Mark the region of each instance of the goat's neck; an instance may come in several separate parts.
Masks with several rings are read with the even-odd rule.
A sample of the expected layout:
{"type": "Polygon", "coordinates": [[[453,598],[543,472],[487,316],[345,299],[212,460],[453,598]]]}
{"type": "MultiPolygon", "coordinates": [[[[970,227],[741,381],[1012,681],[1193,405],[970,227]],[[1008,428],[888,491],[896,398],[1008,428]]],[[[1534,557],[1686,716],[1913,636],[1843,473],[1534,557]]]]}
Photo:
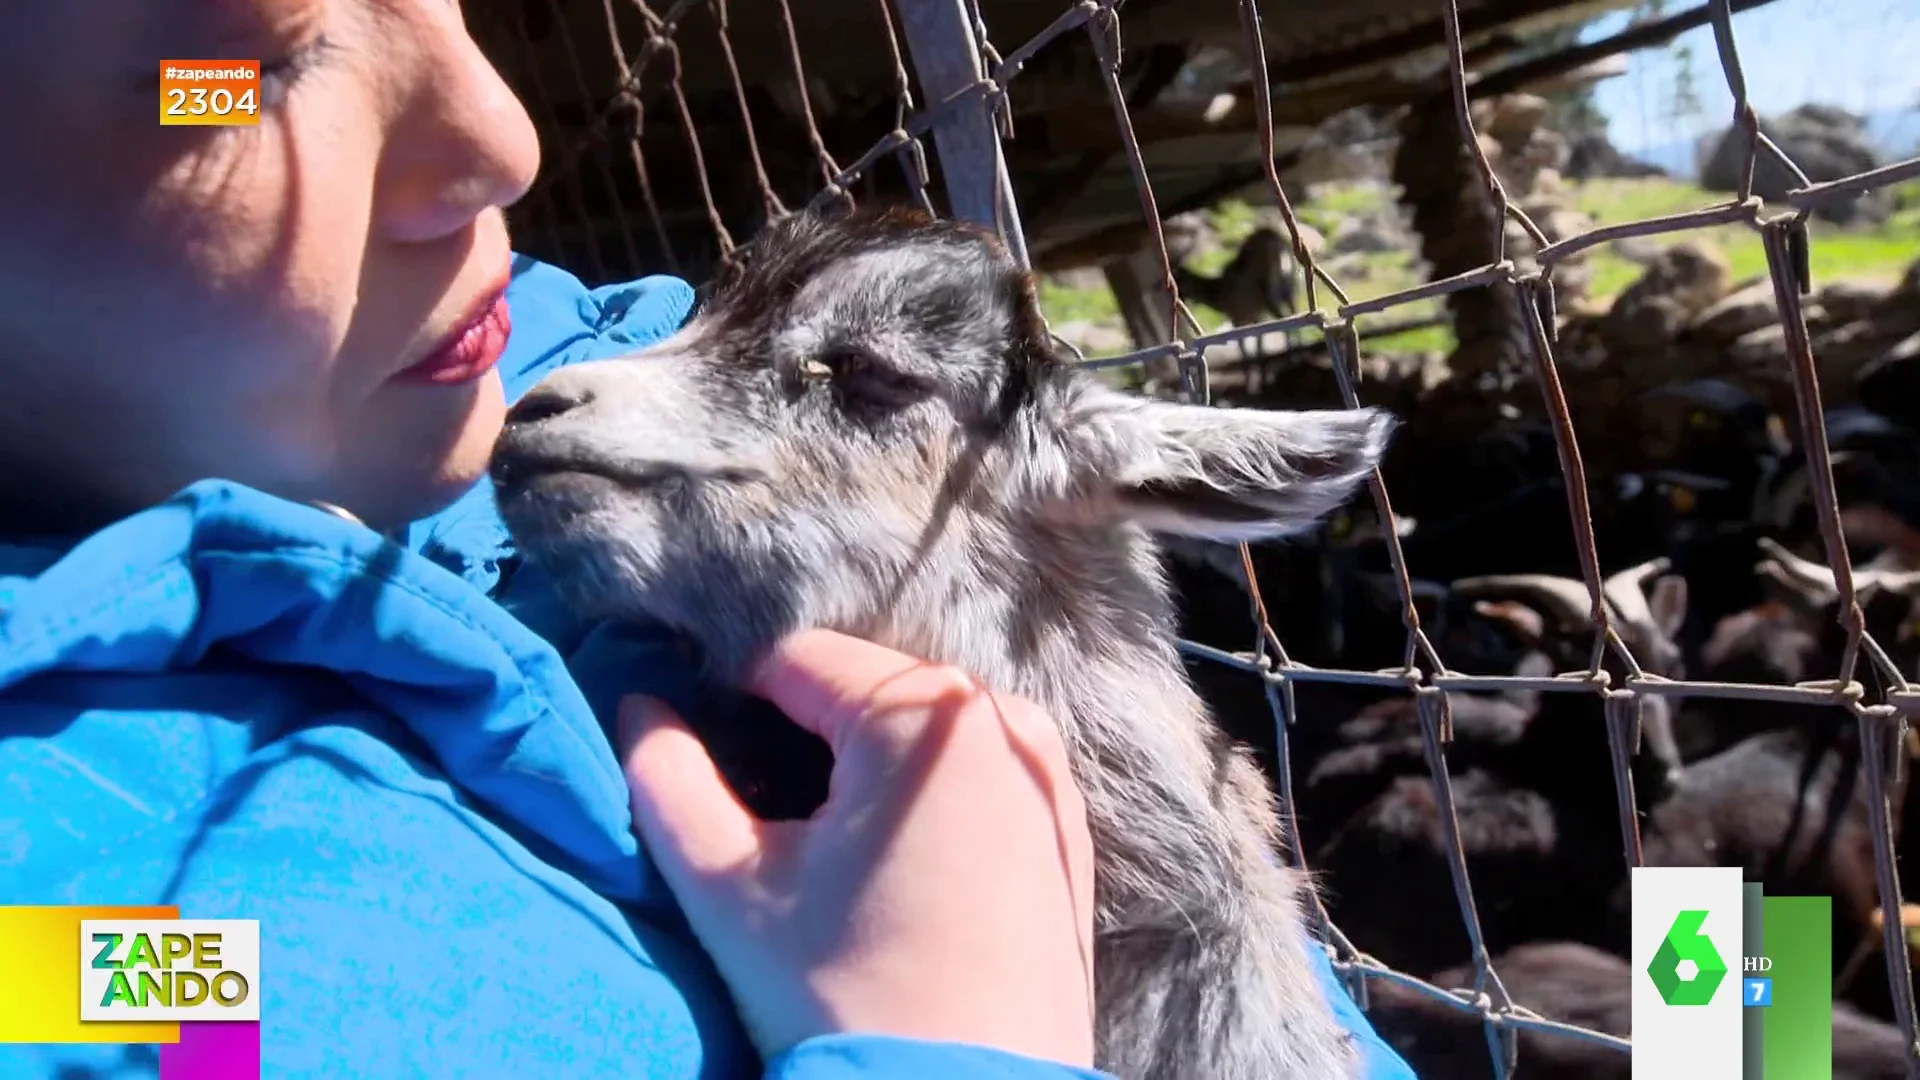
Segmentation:
{"type": "MultiPolygon", "coordinates": [[[[933,562],[946,576],[926,575],[913,591],[914,606],[884,629],[899,649],[967,668],[998,690],[1013,692],[1041,704],[1063,732],[1096,846],[1103,854],[1101,927],[1121,931],[1133,917],[1191,919],[1195,912],[1244,910],[1247,875],[1264,874],[1282,837],[1272,794],[1250,759],[1232,752],[1187,678],[1177,650],[1172,606],[1157,550],[1138,528],[1109,526],[1095,530],[985,529],[964,537],[933,562]]],[[[1293,902],[1282,881],[1267,879],[1268,897],[1291,919],[1293,902]]]]}
{"type": "Polygon", "coordinates": [[[1139,528],[1029,527],[1019,529],[976,527],[946,543],[907,589],[881,632],[900,649],[970,670],[996,689],[1036,700],[1066,723],[1121,723],[1152,727],[1157,718],[1188,727],[1203,708],[1187,681],[1175,643],[1175,623],[1158,551],[1139,528]]]}
{"type": "Polygon", "coordinates": [[[885,617],[876,636],[901,650],[971,670],[996,690],[1018,694],[1045,707],[1081,751],[1110,759],[1115,755],[1157,762],[1149,768],[1211,768],[1203,733],[1206,709],[1186,678],[1176,646],[1173,610],[1158,552],[1143,532],[1131,526],[1101,528],[1030,526],[1012,530],[984,521],[945,542],[885,617]]]}

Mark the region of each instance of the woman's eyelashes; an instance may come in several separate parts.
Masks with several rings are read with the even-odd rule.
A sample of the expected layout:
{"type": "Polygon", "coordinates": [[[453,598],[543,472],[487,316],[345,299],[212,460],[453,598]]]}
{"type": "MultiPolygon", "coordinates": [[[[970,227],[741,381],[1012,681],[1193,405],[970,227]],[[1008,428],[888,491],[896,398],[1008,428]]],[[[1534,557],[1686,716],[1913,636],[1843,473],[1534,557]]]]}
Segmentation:
{"type": "Polygon", "coordinates": [[[274,62],[263,62],[261,66],[260,108],[265,109],[278,108],[284,104],[288,95],[301,78],[322,64],[335,47],[329,39],[323,35],[274,62]]]}

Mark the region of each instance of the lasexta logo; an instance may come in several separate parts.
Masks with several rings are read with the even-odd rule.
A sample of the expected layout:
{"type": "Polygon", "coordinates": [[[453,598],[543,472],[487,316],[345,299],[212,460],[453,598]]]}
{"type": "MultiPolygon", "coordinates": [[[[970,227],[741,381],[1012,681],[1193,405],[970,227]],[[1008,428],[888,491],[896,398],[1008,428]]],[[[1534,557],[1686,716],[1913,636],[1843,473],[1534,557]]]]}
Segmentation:
{"type": "Polygon", "coordinates": [[[1646,970],[1663,1000],[1670,1006],[1702,1006],[1711,1002],[1728,969],[1712,942],[1701,930],[1708,912],[1703,910],[1682,910],[1678,914],[1646,970]]]}

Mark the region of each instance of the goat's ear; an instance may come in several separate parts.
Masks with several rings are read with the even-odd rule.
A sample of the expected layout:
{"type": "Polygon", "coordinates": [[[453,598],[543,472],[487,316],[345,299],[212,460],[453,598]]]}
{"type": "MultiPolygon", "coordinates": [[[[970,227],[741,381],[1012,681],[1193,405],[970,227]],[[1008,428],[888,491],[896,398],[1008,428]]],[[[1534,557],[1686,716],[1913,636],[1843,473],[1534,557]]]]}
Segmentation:
{"type": "Polygon", "coordinates": [[[1837,593],[1829,583],[1822,587],[1822,583],[1808,580],[1804,575],[1796,575],[1775,558],[1766,558],[1757,564],[1755,570],[1760,577],[1763,591],[1770,600],[1800,614],[1818,614],[1837,599],[1837,593]]]}
{"type": "Polygon", "coordinates": [[[1648,603],[1657,628],[1670,641],[1676,639],[1687,615],[1688,589],[1685,578],[1674,574],[1666,574],[1655,579],[1651,587],[1648,603]]]}
{"type": "Polygon", "coordinates": [[[1082,491],[1096,491],[1121,515],[1157,532],[1228,542],[1261,540],[1303,531],[1346,500],[1380,460],[1396,420],[1380,409],[1290,411],[1227,409],[1170,403],[1126,394],[1091,383],[1083,385],[1062,431],[1082,491]]]}

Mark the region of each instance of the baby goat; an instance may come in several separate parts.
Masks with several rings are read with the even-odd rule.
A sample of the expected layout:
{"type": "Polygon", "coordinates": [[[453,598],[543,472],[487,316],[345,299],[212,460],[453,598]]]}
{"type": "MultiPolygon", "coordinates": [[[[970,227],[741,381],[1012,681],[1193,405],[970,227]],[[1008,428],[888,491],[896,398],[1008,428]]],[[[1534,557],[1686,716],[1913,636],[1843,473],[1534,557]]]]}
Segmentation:
{"type": "Polygon", "coordinates": [[[1233,542],[1299,532],[1344,501],[1378,461],[1395,420],[1379,410],[1268,412],[1175,404],[1123,394],[1057,360],[1029,278],[985,232],[897,209],[833,219],[801,214],[771,226],[722,273],[704,307],[673,337],[632,357],[580,365],[553,374],[513,410],[493,462],[501,509],[526,553],[552,571],[573,604],[592,616],[658,619],[697,641],[724,682],[783,633],[827,626],[978,674],[990,687],[1038,701],[1061,725],[1096,847],[1096,989],[1098,1065],[1128,1080],[1268,1080],[1351,1076],[1356,1058],[1314,976],[1302,914],[1304,875],[1281,864],[1275,802],[1253,762],[1216,729],[1183,673],[1153,531],[1233,542]]]}

